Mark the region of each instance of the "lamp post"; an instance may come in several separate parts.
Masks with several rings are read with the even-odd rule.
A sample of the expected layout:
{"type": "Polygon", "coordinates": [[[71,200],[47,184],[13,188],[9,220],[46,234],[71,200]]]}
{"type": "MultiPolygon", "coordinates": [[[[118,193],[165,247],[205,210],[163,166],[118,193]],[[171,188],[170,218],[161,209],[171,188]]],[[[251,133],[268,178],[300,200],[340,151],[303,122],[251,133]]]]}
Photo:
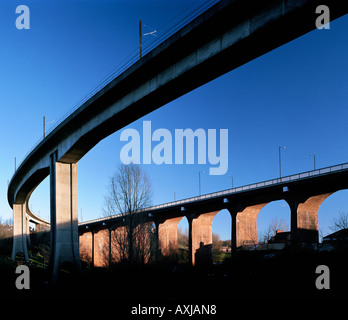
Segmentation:
{"type": "Polygon", "coordinates": [[[205,171],[199,171],[199,197],[201,194],[201,179],[200,175],[201,173],[205,173],[205,171]]]}
{"type": "Polygon", "coordinates": [[[315,154],[311,153],[310,152],[310,156],[313,156],[314,168],[315,171],[316,169],[316,158],[315,154]]]}
{"type": "Polygon", "coordinates": [[[234,185],[233,180],[233,176],[231,175],[228,176],[231,178],[231,187],[233,190],[233,183],[234,185]]]}
{"type": "Polygon", "coordinates": [[[142,22],[143,21],[139,20],[139,50],[140,48],[139,53],[139,57],[141,60],[142,56],[142,22]]]}
{"type": "Polygon", "coordinates": [[[282,175],[281,170],[281,150],[287,148],[284,146],[279,146],[279,176],[281,180],[282,175]]]}

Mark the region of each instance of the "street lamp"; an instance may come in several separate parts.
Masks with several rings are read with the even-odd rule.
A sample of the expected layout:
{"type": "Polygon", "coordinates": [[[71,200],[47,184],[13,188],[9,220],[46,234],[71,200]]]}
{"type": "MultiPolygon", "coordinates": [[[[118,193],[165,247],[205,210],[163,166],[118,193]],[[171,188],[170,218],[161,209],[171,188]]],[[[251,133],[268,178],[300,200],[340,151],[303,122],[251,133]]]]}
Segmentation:
{"type": "Polygon", "coordinates": [[[233,190],[233,176],[231,175],[228,176],[231,178],[231,187],[233,190]]]}
{"type": "Polygon", "coordinates": [[[314,166],[314,170],[316,170],[316,158],[315,154],[311,153],[310,152],[310,156],[313,156],[314,166]]]}
{"type": "Polygon", "coordinates": [[[201,173],[205,173],[205,171],[199,171],[199,195],[201,195],[201,179],[200,175],[201,173]]]}
{"type": "Polygon", "coordinates": [[[281,150],[287,148],[284,146],[279,146],[279,174],[280,180],[282,176],[281,171],[281,150]]]}

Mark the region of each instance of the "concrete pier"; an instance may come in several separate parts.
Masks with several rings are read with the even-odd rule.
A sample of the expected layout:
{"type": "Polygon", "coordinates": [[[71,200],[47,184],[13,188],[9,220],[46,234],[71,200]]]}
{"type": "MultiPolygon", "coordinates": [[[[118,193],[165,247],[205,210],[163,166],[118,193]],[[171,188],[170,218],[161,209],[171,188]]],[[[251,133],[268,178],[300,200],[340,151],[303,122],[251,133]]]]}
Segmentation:
{"type": "Polygon", "coordinates": [[[51,219],[51,240],[50,267],[53,283],[57,278],[59,267],[64,263],[71,263],[76,270],[80,272],[81,266],[79,251],[78,222],[78,202],[77,168],[77,164],[56,162],[56,154],[51,155],[50,182],[51,219]]]}

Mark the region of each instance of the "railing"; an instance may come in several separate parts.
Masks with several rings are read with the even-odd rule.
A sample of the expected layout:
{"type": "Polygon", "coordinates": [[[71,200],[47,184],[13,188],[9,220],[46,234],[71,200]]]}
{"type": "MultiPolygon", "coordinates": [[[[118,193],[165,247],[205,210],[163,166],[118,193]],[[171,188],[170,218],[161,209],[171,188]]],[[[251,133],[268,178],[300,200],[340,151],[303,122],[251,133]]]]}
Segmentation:
{"type": "MultiPolygon", "coordinates": [[[[157,30],[160,36],[155,37],[153,41],[144,41],[142,48],[142,55],[144,56],[157,47],[179,30],[192,21],[201,14],[220,1],[221,0],[208,0],[203,3],[200,3],[198,7],[196,4],[201,1],[197,1],[192,5],[186,9],[179,15],[172,19],[165,25],[157,30]],[[186,12],[190,9],[189,13],[186,12]]],[[[18,167],[19,168],[22,163],[37,146],[55,129],[79,108],[97,93],[105,87],[139,60],[139,49],[134,49],[132,54],[126,58],[109,74],[94,88],[83,98],[77,102],[46,130],[45,137],[41,137],[26,154],[18,167]]]]}
{"type": "MultiPolygon", "coordinates": [[[[216,192],[194,197],[188,198],[159,205],[149,207],[138,211],[139,212],[150,212],[158,209],[167,208],[199,201],[203,200],[210,199],[222,196],[227,196],[232,194],[260,188],[272,186],[289,182],[296,181],[322,175],[325,175],[334,172],[343,171],[348,170],[348,163],[347,163],[337,165],[314,170],[301,173],[261,182],[239,187],[216,192]]],[[[104,221],[122,216],[122,214],[118,214],[112,216],[95,219],[84,222],[79,223],[79,225],[86,225],[100,221],[104,221]]]]}

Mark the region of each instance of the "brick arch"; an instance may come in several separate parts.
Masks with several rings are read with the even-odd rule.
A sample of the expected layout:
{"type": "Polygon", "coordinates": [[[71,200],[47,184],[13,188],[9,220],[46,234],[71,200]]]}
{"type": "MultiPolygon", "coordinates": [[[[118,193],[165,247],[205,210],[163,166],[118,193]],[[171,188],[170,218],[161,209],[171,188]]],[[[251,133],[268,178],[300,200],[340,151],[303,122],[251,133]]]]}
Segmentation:
{"type": "Polygon", "coordinates": [[[192,264],[194,265],[197,263],[212,263],[212,222],[216,214],[221,210],[211,212],[203,213],[197,216],[192,219],[192,264]]]}
{"type": "Polygon", "coordinates": [[[292,238],[298,242],[318,242],[318,212],[320,207],[324,200],[328,198],[332,193],[332,192],[327,193],[308,197],[304,200],[300,202],[294,199],[287,200],[291,209],[291,230],[292,238]]]}
{"type": "Polygon", "coordinates": [[[229,228],[229,234],[228,239],[230,239],[231,235],[232,220],[231,217],[230,212],[225,208],[222,209],[216,212],[213,218],[211,223],[212,229],[212,235],[214,232],[214,222],[215,224],[217,220],[216,217],[218,216],[223,218],[225,223],[225,219],[227,220],[223,227],[224,228],[229,228]]]}
{"type": "MultiPolygon", "coordinates": [[[[257,217],[257,226],[259,226],[263,223],[259,220],[264,218],[266,219],[262,222],[264,223],[268,223],[269,224],[265,227],[273,226],[275,227],[279,227],[279,222],[282,222],[284,215],[283,209],[279,209],[280,206],[286,206],[286,217],[285,221],[287,225],[282,225],[282,231],[288,232],[290,231],[291,209],[288,203],[283,199],[279,199],[268,202],[265,205],[259,212],[260,213],[257,217]],[[276,214],[272,217],[267,217],[267,213],[265,214],[267,210],[276,212],[274,213],[276,214]],[[271,210],[272,205],[278,207],[273,207],[271,210]],[[276,218],[277,220],[275,221],[272,219],[276,218]],[[277,225],[273,225],[273,223],[277,223],[277,225]],[[278,218],[282,218],[279,221],[278,218]]],[[[266,231],[266,236],[270,236],[269,235],[266,231]]]]}
{"type": "Polygon", "coordinates": [[[252,245],[257,244],[257,217],[261,209],[268,203],[256,204],[258,205],[249,206],[238,212],[236,216],[236,247],[240,247],[244,245],[252,245]]]}
{"type": "Polygon", "coordinates": [[[318,230],[318,213],[320,205],[333,193],[329,193],[310,197],[305,202],[298,205],[297,212],[297,228],[301,229],[318,230]]]}
{"type": "Polygon", "coordinates": [[[156,224],[156,230],[158,237],[158,249],[160,254],[164,256],[168,256],[172,254],[177,252],[178,243],[177,234],[177,228],[180,221],[185,216],[176,217],[167,219],[160,223],[156,224]]]}
{"type": "MultiPolygon", "coordinates": [[[[223,237],[222,236],[220,240],[231,240],[232,223],[232,219],[230,213],[227,209],[223,208],[215,214],[212,220],[211,224],[212,244],[213,246],[214,244],[214,236],[213,238],[214,233],[218,233],[220,236],[221,234],[220,232],[223,230],[221,229],[228,230],[228,238],[223,237]],[[217,221],[220,219],[221,226],[217,227],[217,221]],[[215,227],[214,225],[215,222],[215,227]]],[[[224,247],[226,248],[223,249],[230,253],[231,248],[224,247]]],[[[214,252],[212,252],[212,260],[214,263],[214,252]]]]}
{"type": "MultiPolygon", "coordinates": [[[[328,204],[326,200],[328,200],[330,205],[330,201],[334,200],[334,204],[336,200],[335,198],[337,197],[341,198],[346,199],[348,194],[348,189],[343,189],[334,192],[325,199],[321,204],[318,211],[318,228],[322,229],[321,221],[326,214],[324,213],[327,209],[328,210],[327,214],[329,215],[330,219],[330,220],[336,216],[340,213],[340,210],[334,211],[333,213],[331,206],[329,208],[325,208],[328,204]]],[[[326,232],[328,232],[329,231],[327,228],[326,232]]],[[[345,212],[345,209],[341,211],[345,212]]]]}

